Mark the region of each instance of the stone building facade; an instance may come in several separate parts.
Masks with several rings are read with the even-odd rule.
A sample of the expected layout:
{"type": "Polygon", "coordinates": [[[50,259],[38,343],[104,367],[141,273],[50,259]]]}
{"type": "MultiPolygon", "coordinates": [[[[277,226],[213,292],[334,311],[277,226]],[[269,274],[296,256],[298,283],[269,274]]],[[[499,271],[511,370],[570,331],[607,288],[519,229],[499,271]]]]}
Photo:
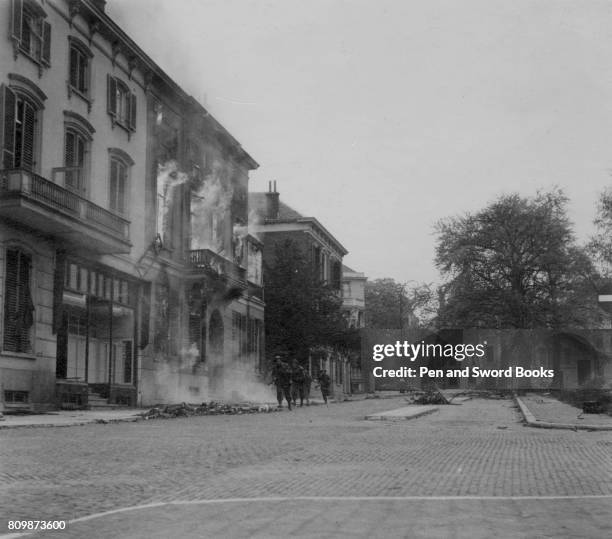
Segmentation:
{"type": "Polygon", "coordinates": [[[0,3],[0,28],[6,46],[0,47],[0,145],[2,152],[0,183],[0,395],[4,408],[82,407],[92,403],[147,404],[162,400],[202,400],[213,395],[222,396],[234,366],[248,378],[256,373],[263,344],[263,304],[260,276],[254,268],[262,247],[246,230],[248,172],[258,165],[214,118],[184,91],[106,15],[104,0],[13,0],[0,3]],[[203,188],[223,192],[223,197],[203,209],[197,202],[203,188]]]}

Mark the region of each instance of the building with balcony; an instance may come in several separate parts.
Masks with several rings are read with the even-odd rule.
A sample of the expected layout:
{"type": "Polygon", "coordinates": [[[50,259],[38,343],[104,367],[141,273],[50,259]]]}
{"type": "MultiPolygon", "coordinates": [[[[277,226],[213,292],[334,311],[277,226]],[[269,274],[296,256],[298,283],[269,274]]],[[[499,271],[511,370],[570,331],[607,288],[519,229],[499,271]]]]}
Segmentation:
{"type": "MultiPolygon", "coordinates": [[[[276,246],[290,239],[301,251],[319,276],[321,284],[331,286],[340,296],[342,289],[342,259],[348,252],[342,244],[314,217],[308,217],[301,214],[281,200],[274,181],[274,187],[270,182],[268,192],[249,193],[249,205],[252,213],[250,231],[263,242],[263,257],[264,267],[274,264],[276,253],[276,246]]],[[[332,393],[337,397],[351,392],[349,359],[346,353],[329,347],[320,346],[312,348],[308,359],[310,371],[315,381],[321,369],[326,369],[332,380],[332,393]]]]}
{"type": "Polygon", "coordinates": [[[246,230],[248,171],[258,166],[239,144],[202,106],[186,93],[106,15],[104,0],[14,0],[0,3],[0,20],[5,46],[0,49],[0,397],[3,407],[79,407],[96,402],[148,404],[158,400],[203,400],[227,385],[226,376],[235,365],[251,374],[258,369],[263,330],[263,292],[261,280],[261,244],[246,230]]]}
{"type": "Polygon", "coordinates": [[[347,322],[349,328],[359,329],[365,327],[365,285],[367,278],[364,273],[356,271],[343,264],[342,269],[342,304],[343,314],[347,322]]]}
{"type": "MultiPolygon", "coordinates": [[[[348,329],[359,330],[365,327],[365,286],[367,279],[364,273],[356,271],[343,264],[342,269],[342,305],[343,315],[347,323],[348,329]]],[[[362,371],[361,346],[349,349],[348,353],[350,364],[350,385],[351,393],[361,393],[365,391],[367,383],[362,371]]]]}

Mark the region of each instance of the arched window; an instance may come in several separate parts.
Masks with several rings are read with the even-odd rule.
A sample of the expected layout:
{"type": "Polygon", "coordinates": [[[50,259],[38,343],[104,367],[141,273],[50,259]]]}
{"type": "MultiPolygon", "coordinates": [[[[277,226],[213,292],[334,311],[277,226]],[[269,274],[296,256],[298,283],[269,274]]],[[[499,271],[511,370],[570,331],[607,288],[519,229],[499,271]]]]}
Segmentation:
{"type": "Polygon", "coordinates": [[[31,291],[31,256],[20,249],[10,247],[6,249],[5,272],[5,279],[3,349],[10,352],[27,353],[32,352],[31,339],[31,329],[34,323],[34,306],[31,291]]]}
{"type": "Polygon", "coordinates": [[[136,95],[130,91],[128,87],[121,79],[108,75],[108,85],[107,106],[108,114],[112,117],[113,127],[116,123],[125,129],[130,133],[136,130],[136,95]]]}
{"type": "Polygon", "coordinates": [[[83,98],[90,104],[90,66],[93,55],[90,49],[81,41],[73,36],[68,36],[69,44],[69,77],[68,82],[69,98],[73,92],[83,98]]]}
{"type": "Polygon", "coordinates": [[[48,67],[50,63],[51,43],[51,25],[44,20],[47,16],[44,10],[40,7],[39,3],[32,0],[13,0],[11,18],[11,38],[13,42],[15,60],[20,52],[39,65],[39,75],[42,75],[42,65],[48,67]]]}
{"type": "Polygon", "coordinates": [[[89,160],[90,148],[93,138],[92,136],[95,131],[93,127],[85,118],[71,111],[64,111],[65,125],[64,156],[64,168],[60,169],[54,169],[54,181],[56,181],[55,176],[58,171],[64,172],[64,185],[65,187],[81,194],[85,194],[87,190],[89,175],[89,160]]]}
{"type": "Polygon", "coordinates": [[[133,160],[123,150],[116,148],[109,148],[110,159],[109,176],[109,208],[113,211],[121,215],[127,215],[129,204],[129,172],[130,168],[133,164],[133,160]]]}
{"type": "Polygon", "coordinates": [[[18,168],[35,171],[40,147],[39,122],[46,96],[37,86],[28,79],[18,74],[9,73],[10,86],[0,85],[0,98],[2,102],[2,137],[0,137],[2,141],[2,162],[0,166],[7,169],[18,168]]]}

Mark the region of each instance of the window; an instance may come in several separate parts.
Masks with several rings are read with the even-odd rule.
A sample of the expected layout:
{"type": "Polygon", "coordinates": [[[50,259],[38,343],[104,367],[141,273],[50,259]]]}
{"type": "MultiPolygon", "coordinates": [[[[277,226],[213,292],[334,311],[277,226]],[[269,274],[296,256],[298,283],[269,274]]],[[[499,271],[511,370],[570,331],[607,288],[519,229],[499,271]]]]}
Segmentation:
{"type": "Polygon", "coordinates": [[[4,318],[4,333],[3,348],[7,351],[25,353],[31,352],[30,334],[34,321],[34,307],[30,289],[31,257],[19,249],[8,248],[6,252],[5,293],[4,318]]]}
{"type": "Polygon", "coordinates": [[[89,98],[90,80],[90,63],[93,55],[87,46],[75,37],[68,36],[70,46],[69,55],[69,96],[74,92],[78,95],[86,100],[90,104],[89,98]]]}
{"type": "Polygon", "coordinates": [[[248,352],[247,317],[235,311],[233,311],[232,320],[232,337],[234,348],[234,356],[237,358],[244,358],[248,352]]]}
{"type": "Polygon", "coordinates": [[[4,398],[5,404],[28,404],[29,400],[29,391],[24,391],[4,390],[4,398]]]}
{"type": "Polygon", "coordinates": [[[85,194],[87,190],[89,171],[89,151],[95,130],[91,124],[84,118],[81,115],[65,109],[64,114],[65,137],[64,138],[64,166],[52,169],[54,183],[62,184],[62,182],[56,178],[58,174],[63,176],[63,184],[66,188],[74,191],[80,194],[85,194]]]}
{"type": "Polygon", "coordinates": [[[50,66],[50,59],[51,27],[49,23],[45,21],[46,15],[40,6],[35,2],[31,0],[12,0],[11,35],[13,43],[15,59],[20,52],[21,52],[39,65],[39,74],[42,74],[42,66],[50,66]]]}
{"type": "Polygon", "coordinates": [[[14,91],[6,86],[1,86],[1,92],[3,119],[3,124],[0,136],[2,140],[2,166],[7,169],[14,168],[23,168],[29,170],[34,170],[36,162],[35,157],[37,149],[37,122],[39,111],[36,103],[23,94],[14,91]]]}
{"type": "Polygon", "coordinates": [[[110,160],[109,195],[109,208],[113,211],[124,216],[128,213],[129,191],[129,169],[133,164],[132,159],[123,151],[117,148],[109,148],[110,160]]]}
{"type": "Polygon", "coordinates": [[[78,192],[85,192],[84,184],[85,162],[87,151],[88,141],[81,133],[69,127],[66,132],[65,139],[65,187],[78,192]]]}
{"type": "Polygon", "coordinates": [[[136,95],[132,93],[124,82],[115,77],[108,75],[108,89],[107,104],[108,112],[112,119],[113,125],[118,124],[130,132],[135,131],[136,127],[136,95]]]}

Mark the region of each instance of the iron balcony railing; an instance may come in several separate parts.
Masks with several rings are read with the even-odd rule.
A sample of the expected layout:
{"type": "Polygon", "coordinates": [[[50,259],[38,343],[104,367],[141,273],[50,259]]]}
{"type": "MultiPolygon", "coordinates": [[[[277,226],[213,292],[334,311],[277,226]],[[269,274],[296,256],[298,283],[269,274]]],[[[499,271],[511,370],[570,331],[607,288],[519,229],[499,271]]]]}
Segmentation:
{"type": "Polygon", "coordinates": [[[205,270],[216,275],[228,278],[242,283],[246,282],[246,270],[235,263],[214,252],[209,249],[198,249],[189,251],[189,258],[190,264],[196,268],[205,270]]]}
{"type": "Polygon", "coordinates": [[[51,210],[67,215],[91,226],[95,226],[123,241],[129,241],[129,221],[95,204],[78,194],[32,172],[22,169],[8,169],[0,171],[0,196],[5,198],[19,196],[26,197],[37,202],[51,210]]]}

